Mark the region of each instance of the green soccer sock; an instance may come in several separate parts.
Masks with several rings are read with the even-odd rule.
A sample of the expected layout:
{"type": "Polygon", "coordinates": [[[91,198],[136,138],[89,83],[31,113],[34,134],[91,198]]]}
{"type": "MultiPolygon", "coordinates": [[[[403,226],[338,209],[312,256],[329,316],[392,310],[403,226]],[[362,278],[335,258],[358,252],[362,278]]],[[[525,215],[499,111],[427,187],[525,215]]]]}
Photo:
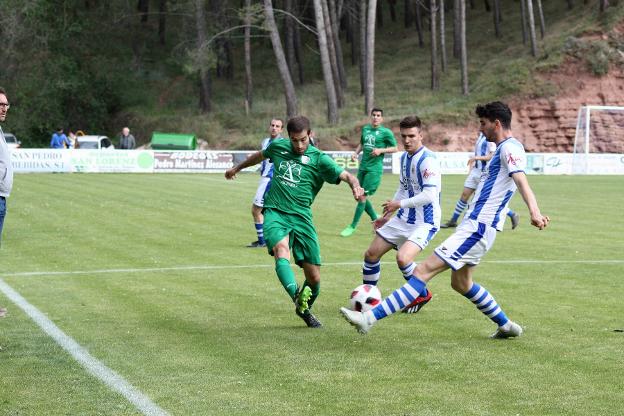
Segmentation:
{"type": "Polygon", "coordinates": [[[291,298],[294,299],[297,292],[297,285],[294,273],[290,264],[289,260],[285,258],[277,258],[275,268],[277,275],[282,285],[291,298]]]}
{"type": "Polygon", "coordinates": [[[378,215],[373,207],[373,206],[369,199],[367,199],[365,203],[365,211],[370,217],[372,221],[376,220],[378,217],[378,215]]]}
{"type": "Polygon", "coordinates": [[[308,299],[308,304],[309,308],[311,308],[314,302],[319,295],[320,293],[320,282],[316,284],[312,285],[305,281],[303,287],[307,286],[311,288],[312,294],[309,300],[308,299]]]}
{"type": "Polygon", "coordinates": [[[355,229],[356,228],[365,209],[366,203],[364,202],[358,202],[351,225],[351,227],[355,229]]]}

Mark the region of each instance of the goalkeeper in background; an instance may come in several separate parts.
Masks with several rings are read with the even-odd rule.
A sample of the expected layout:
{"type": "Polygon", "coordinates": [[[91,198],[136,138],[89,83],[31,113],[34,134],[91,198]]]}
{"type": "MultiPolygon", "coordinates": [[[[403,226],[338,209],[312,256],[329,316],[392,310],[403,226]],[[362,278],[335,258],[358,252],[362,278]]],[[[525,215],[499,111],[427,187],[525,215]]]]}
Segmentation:
{"type": "Polygon", "coordinates": [[[299,116],[290,119],[287,124],[288,139],[276,139],[265,149],[251,155],[244,161],[225,172],[226,179],[232,179],[243,169],[259,163],[268,158],[275,164],[271,186],[264,199],[264,235],[269,253],[275,257],[275,271],[282,285],[295,305],[295,312],[309,327],[318,328],[322,326],[320,321],[309,311],[320,293],[320,268],[321,262],[319,241],[312,219],[311,205],[324,183],[339,184],[341,180],[347,182],[351,189],[354,198],[358,200],[363,197],[364,191],[355,177],[337,165],[332,158],[310,144],[310,121],[305,117],[299,116]],[[290,262],[291,252],[296,264],[302,268],[305,276],[305,281],[300,287],[297,283],[290,262]]]}

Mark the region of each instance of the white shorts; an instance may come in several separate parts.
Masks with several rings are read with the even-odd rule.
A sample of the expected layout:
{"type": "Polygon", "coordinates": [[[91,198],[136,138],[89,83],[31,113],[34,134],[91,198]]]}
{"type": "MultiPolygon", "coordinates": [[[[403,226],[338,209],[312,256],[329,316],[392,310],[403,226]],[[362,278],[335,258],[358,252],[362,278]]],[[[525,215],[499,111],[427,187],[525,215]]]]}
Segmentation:
{"type": "Polygon", "coordinates": [[[272,178],[266,177],[261,177],[253,202],[253,204],[259,207],[263,207],[264,205],[264,197],[268,189],[271,179],[272,178]]]}
{"type": "Polygon", "coordinates": [[[409,224],[395,216],[379,229],[377,230],[377,234],[388,243],[394,246],[395,249],[399,249],[406,241],[410,241],[417,245],[423,250],[428,246],[429,242],[437,233],[439,229],[431,224],[409,224]]]}
{"type": "Polygon", "coordinates": [[[477,189],[479,183],[483,172],[479,169],[472,168],[469,173],[468,176],[465,181],[464,186],[465,188],[469,188],[474,190],[477,189]]]}
{"type": "Polygon", "coordinates": [[[495,228],[489,226],[474,220],[464,220],[457,228],[455,232],[450,236],[439,246],[435,250],[435,254],[439,257],[454,270],[460,269],[466,265],[478,265],[481,259],[489,250],[495,241],[497,232],[495,228]]]}

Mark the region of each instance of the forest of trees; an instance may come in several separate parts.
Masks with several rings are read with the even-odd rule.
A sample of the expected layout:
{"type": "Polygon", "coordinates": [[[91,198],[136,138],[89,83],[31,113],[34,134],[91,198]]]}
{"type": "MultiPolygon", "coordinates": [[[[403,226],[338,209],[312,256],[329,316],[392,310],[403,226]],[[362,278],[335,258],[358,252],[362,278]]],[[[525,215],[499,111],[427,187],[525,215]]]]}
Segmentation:
{"type": "MultiPolygon", "coordinates": [[[[457,60],[460,73],[457,94],[470,95],[470,81],[467,69],[471,51],[467,49],[467,10],[490,15],[496,38],[511,24],[522,28],[522,38],[518,40],[534,58],[538,56],[539,41],[547,31],[541,0],[507,0],[520,11],[521,21],[511,21],[502,11],[503,0],[153,0],[69,0],[54,2],[38,0],[3,0],[0,4],[1,67],[0,84],[8,91],[14,105],[21,110],[12,123],[13,129],[42,144],[56,126],[89,126],[90,130],[110,129],[110,119],[130,107],[140,106],[145,97],[139,93],[130,94],[156,77],[180,78],[195,84],[196,111],[203,115],[218,111],[214,89],[215,79],[233,83],[244,80],[244,102],[247,115],[254,112],[254,57],[260,47],[266,48],[268,38],[283,97],[284,114],[291,116],[299,113],[298,89],[310,81],[304,66],[312,59],[319,60],[319,76],[323,82],[328,124],[339,123],[347,88],[359,88],[361,114],[368,114],[375,102],[375,38],[390,26],[414,27],[414,48],[430,47],[430,89],[438,91],[452,60],[457,60]],[[348,66],[358,66],[359,86],[348,85],[348,66]],[[314,48],[304,46],[304,39],[315,39],[314,48]],[[157,64],[163,71],[148,71],[157,64]]],[[[549,0],[558,2],[562,11],[589,3],[601,14],[606,14],[619,3],[615,0],[549,0]]]]}

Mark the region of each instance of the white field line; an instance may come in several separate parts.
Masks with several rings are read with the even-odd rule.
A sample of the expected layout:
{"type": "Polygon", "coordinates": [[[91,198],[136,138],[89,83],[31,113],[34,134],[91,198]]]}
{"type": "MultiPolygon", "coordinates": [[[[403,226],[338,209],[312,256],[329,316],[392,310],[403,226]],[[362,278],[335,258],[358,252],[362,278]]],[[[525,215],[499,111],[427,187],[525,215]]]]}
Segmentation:
{"type": "Polygon", "coordinates": [[[90,373],[103,382],[112,390],[122,395],[138,409],[142,414],[151,416],[168,415],[168,413],[150,400],[147,396],[134,387],[121,376],[109,368],[90,354],[86,349],[81,346],[72,338],[67,335],[40,311],[7,284],[0,277],[0,290],[14,303],[19,307],[48,335],[52,338],[90,373]]]}
{"type": "MultiPolygon", "coordinates": [[[[1,273],[6,277],[52,276],[65,275],[106,274],[137,273],[146,272],[159,272],[193,270],[216,270],[239,269],[274,268],[274,263],[264,263],[262,264],[238,265],[207,265],[185,266],[158,267],[138,268],[122,268],[66,271],[45,271],[17,272],[1,273]]],[[[483,264],[515,264],[519,265],[528,264],[601,264],[607,265],[612,264],[624,264],[624,259],[586,260],[527,260],[518,259],[514,260],[493,260],[480,262],[483,264]]],[[[363,262],[333,262],[331,263],[323,263],[323,267],[361,266],[363,262]]],[[[385,265],[392,265],[396,262],[389,261],[381,263],[385,265]]]]}

